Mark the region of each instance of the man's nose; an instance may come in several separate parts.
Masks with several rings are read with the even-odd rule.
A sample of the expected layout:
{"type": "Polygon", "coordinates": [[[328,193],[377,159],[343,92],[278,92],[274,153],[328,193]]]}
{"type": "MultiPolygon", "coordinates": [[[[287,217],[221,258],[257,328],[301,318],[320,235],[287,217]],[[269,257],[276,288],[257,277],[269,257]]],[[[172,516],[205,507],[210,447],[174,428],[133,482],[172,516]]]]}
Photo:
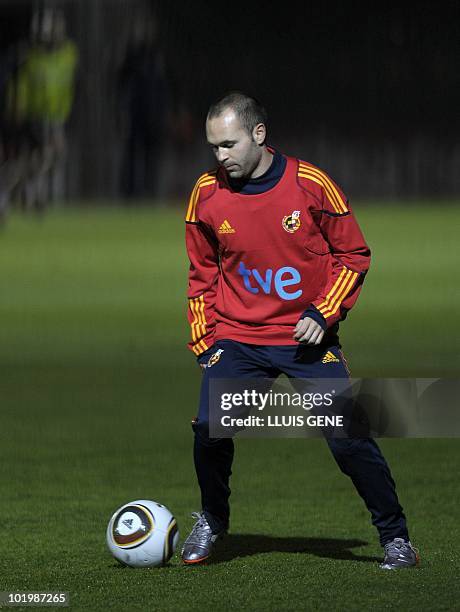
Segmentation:
{"type": "Polygon", "coordinates": [[[227,159],[228,155],[226,150],[221,148],[219,148],[216,153],[217,159],[220,163],[222,163],[227,159]]]}

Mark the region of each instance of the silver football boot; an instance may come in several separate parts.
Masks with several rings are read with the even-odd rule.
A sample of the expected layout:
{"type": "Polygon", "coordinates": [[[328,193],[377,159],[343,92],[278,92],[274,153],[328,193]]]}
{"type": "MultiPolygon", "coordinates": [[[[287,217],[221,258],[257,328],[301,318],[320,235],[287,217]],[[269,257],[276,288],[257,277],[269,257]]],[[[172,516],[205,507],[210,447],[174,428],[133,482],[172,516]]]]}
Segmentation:
{"type": "Polygon", "coordinates": [[[385,555],[383,561],[380,565],[380,569],[391,570],[416,566],[418,564],[419,560],[418,550],[413,547],[410,541],[406,542],[403,538],[396,538],[384,546],[385,555]]]}
{"type": "Polygon", "coordinates": [[[204,512],[192,512],[192,517],[196,519],[196,523],[193,527],[191,532],[185,541],[181,552],[181,556],[184,563],[188,564],[199,563],[210,557],[213,545],[219,538],[223,537],[226,531],[223,531],[217,534],[213,534],[210,526],[205,517],[204,512]]]}

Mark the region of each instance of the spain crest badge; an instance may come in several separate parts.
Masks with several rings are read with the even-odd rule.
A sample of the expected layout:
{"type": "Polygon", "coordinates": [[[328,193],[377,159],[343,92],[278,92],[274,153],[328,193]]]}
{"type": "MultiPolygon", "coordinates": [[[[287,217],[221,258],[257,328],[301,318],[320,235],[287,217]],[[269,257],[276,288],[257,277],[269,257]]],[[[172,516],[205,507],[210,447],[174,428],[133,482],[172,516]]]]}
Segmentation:
{"type": "Polygon", "coordinates": [[[301,224],[300,219],[300,210],[295,210],[289,215],[283,217],[282,221],[282,225],[285,230],[289,233],[293,233],[298,230],[301,224]]]}

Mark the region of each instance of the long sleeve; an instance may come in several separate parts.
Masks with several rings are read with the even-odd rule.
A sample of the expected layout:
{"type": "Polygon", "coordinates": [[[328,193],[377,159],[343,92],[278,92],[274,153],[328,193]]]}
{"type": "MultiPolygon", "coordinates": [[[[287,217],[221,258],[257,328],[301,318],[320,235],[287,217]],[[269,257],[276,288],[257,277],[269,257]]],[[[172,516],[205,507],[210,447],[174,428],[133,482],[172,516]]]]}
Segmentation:
{"type": "Polygon", "coordinates": [[[320,219],[320,230],[329,247],[331,255],[331,264],[328,271],[328,278],[321,292],[312,302],[302,316],[310,316],[322,325],[323,329],[329,328],[338,321],[342,320],[357,301],[364,279],[370,263],[370,250],[366,242],[349,204],[339,187],[324,173],[312,168],[307,168],[303,170],[310,180],[315,180],[321,187],[322,207],[320,219]]]}
{"type": "Polygon", "coordinates": [[[190,264],[188,282],[188,318],[191,328],[191,340],[187,346],[198,356],[212,346],[214,342],[215,318],[215,303],[219,271],[218,247],[210,231],[201,222],[194,223],[186,222],[186,246],[190,264]]]}

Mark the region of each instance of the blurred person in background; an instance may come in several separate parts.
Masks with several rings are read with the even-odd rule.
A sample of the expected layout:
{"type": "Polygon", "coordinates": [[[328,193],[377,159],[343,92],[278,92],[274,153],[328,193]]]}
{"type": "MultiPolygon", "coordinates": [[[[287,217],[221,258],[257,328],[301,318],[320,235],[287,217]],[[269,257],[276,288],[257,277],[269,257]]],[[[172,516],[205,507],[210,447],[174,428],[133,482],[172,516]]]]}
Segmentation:
{"type": "Polygon", "coordinates": [[[21,188],[23,204],[26,209],[43,210],[50,201],[64,196],[65,188],[65,167],[67,146],[65,128],[73,106],[75,76],[78,60],[78,52],[75,43],[67,37],[65,19],[62,11],[49,9],[37,11],[33,17],[31,31],[31,43],[17,72],[15,82],[11,84],[11,90],[15,90],[13,113],[23,135],[20,148],[21,188]]]}
{"type": "Polygon", "coordinates": [[[123,136],[123,147],[121,177],[121,192],[126,199],[149,197],[153,197],[157,194],[159,164],[164,143],[167,114],[167,85],[165,75],[163,56],[157,41],[157,25],[155,19],[151,16],[147,18],[144,14],[137,14],[134,20],[125,56],[118,73],[117,82],[118,115],[121,120],[123,136]]]}
{"type": "Polygon", "coordinates": [[[19,45],[13,45],[0,54],[0,224],[4,222],[12,197],[14,189],[19,179],[19,174],[17,165],[18,143],[17,123],[13,112],[15,107],[16,89],[13,85],[16,81],[16,77],[20,52],[19,45]]]}
{"type": "Polygon", "coordinates": [[[180,100],[174,112],[173,120],[171,121],[170,132],[168,139],[168,143],[170,150],[170,163],[165,166],[165,170],[168,174],[168,183],[171,195],[175,198],[180,199],[183,193],[187,192],[189,188],[189,174],[188,169],[191,167],[193,171],[197,173],[201,171],[202,166],[207,160],[203,158],[203,148],[201,145],[201,126],[187,104],[184,100],[180,100]],[[188,170],[180,173],[175,172],[176,167],[180,167],[188,170]]]}

